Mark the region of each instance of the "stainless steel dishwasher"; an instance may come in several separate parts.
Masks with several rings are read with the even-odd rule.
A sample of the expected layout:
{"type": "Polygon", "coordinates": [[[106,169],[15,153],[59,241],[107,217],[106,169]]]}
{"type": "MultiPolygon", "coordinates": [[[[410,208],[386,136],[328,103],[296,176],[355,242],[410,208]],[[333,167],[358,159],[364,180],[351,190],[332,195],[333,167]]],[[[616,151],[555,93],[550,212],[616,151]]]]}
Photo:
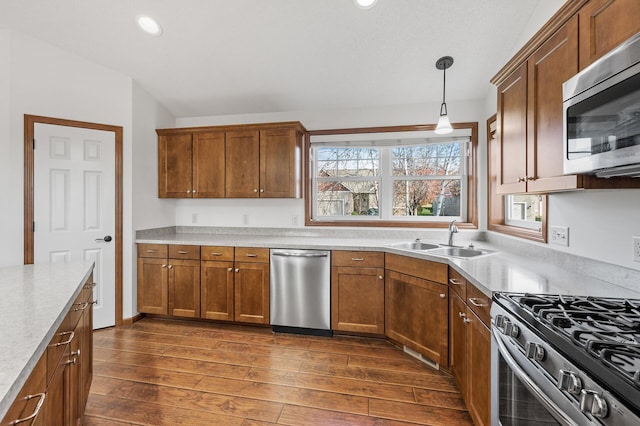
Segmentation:
{"type": "Polygon", "coordinates": [[[331,335],[330,306],[331,301],[330,292],[330,251],[313,250],[271,249],[270,254],[270,322],[275,332],[287,332],[320,335],[331,335]]]}

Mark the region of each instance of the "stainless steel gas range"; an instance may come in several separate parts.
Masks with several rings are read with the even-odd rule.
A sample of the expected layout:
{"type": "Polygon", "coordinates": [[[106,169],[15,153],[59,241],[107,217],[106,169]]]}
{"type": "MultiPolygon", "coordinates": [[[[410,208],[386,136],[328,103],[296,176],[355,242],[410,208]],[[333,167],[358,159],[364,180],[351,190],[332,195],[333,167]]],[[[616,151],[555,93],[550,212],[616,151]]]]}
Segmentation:
{"type": "Polygon", "coordinates": [[[497,293],[491,309],[492,328],[492,425],[640,425],[640,300],[551,295],[497,293]]]}

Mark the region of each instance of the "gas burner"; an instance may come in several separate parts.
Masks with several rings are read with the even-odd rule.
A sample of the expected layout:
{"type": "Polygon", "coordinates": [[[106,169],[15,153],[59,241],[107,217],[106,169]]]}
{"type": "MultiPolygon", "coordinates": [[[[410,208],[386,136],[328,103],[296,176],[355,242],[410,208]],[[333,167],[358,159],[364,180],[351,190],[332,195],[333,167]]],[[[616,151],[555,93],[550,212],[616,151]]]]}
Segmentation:
{"type": "Polygon", "coordinates": [[[640,345],[636,344],[619,344],[608,342],[592,341],[587,344],[587,350],[591,355],[599,358],[605,365],[614,370],[620,375],[635,386],[640,389],[640,345]]]}

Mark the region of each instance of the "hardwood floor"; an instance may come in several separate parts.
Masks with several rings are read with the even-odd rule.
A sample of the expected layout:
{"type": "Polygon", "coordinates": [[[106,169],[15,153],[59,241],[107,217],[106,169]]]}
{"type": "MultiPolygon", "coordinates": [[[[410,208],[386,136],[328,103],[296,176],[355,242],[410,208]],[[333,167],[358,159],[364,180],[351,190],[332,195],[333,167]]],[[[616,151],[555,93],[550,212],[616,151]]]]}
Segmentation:
{"type": "Polygon", "coordinates": [[[128,327],[97,330],[94,335],[94,377],[84,419],[84,425],[240,425],[247,426],[270,425],[473,425],[450,374],[437,371],[410,357],[384,340],[346,337],[323,338],[272,333],[270,329],[152,318],[146,318],[128,327]]]}

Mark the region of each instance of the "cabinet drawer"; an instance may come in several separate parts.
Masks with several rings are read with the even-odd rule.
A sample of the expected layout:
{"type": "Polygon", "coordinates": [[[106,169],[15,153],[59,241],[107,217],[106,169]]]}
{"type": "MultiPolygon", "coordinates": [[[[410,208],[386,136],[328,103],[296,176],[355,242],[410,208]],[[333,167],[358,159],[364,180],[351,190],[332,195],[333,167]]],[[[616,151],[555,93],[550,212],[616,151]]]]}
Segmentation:
{"type": "Polygon", "coordinates": [[[467,280],[459,273],[454,269],[450,267],[449,270],[449,288],[453,290],[457,294],[459,295],[462,300],[466,300],[467,294],[467,280]]]}
{"type": "Polygon", "coordinates": [[[332,266],[363,267],[384,268],[384,253],[379,252],[361,251],[332,251],[332,266]]]}
{"type": "Polygon", "coordinates": [[[467,286],[467,303],[470,309],[473,310],[486,326],[490,326],[490,318],[491,298],[487,296],[479,290],[473,285],[469,283],[467,286]]]}
{"type": "Polygon", "coordinates": [[[138,244],[138,257],[155,258],[168,258],[168,245],[164,244],[138,244]]]}
{"type": "Polygon", "coordinates": [[[398,255],[392,254],[387,254],[385,257],[385,268],[391,270],[415,277],[421,278],[442,284],[448,284],[448,266],[445,264],[398,255]]]}
{"type": "Polygon", "coordinates": [[[206,261],[234,261],[234,247],[218,246],[201,246],[201,260],[206,261]]]}
{"type": "Polygon", "coordinates": [[[169,258],[174,259],[179,259],[200,260],[200,246],[190,245],[175,245],[171,244],[169,247],[169,258]]]}
{"type": "MultiPolygon", "coordinates": [[[[27,425],[36,424],[36,419],[29,423],[26,419],[35,414],[37,419],[43,418],[43,414],[37,415],[43,408],[42,404],[45,393],[46,359],[43,355],[37,363],[35,367],[2,420],[1,425],[7,425],[22,424],[27,425]]],[[[37,424],[43,424],[42,421],[37,424]]]]}
{"type": "Polygon", "coordinates": [[[270,253],[268,248],[261,248],[239,247],[235,247],[235,255],[234,257],[235,261],[243,262],[264,263],[269,263],[269,259],[270,253]]]}

